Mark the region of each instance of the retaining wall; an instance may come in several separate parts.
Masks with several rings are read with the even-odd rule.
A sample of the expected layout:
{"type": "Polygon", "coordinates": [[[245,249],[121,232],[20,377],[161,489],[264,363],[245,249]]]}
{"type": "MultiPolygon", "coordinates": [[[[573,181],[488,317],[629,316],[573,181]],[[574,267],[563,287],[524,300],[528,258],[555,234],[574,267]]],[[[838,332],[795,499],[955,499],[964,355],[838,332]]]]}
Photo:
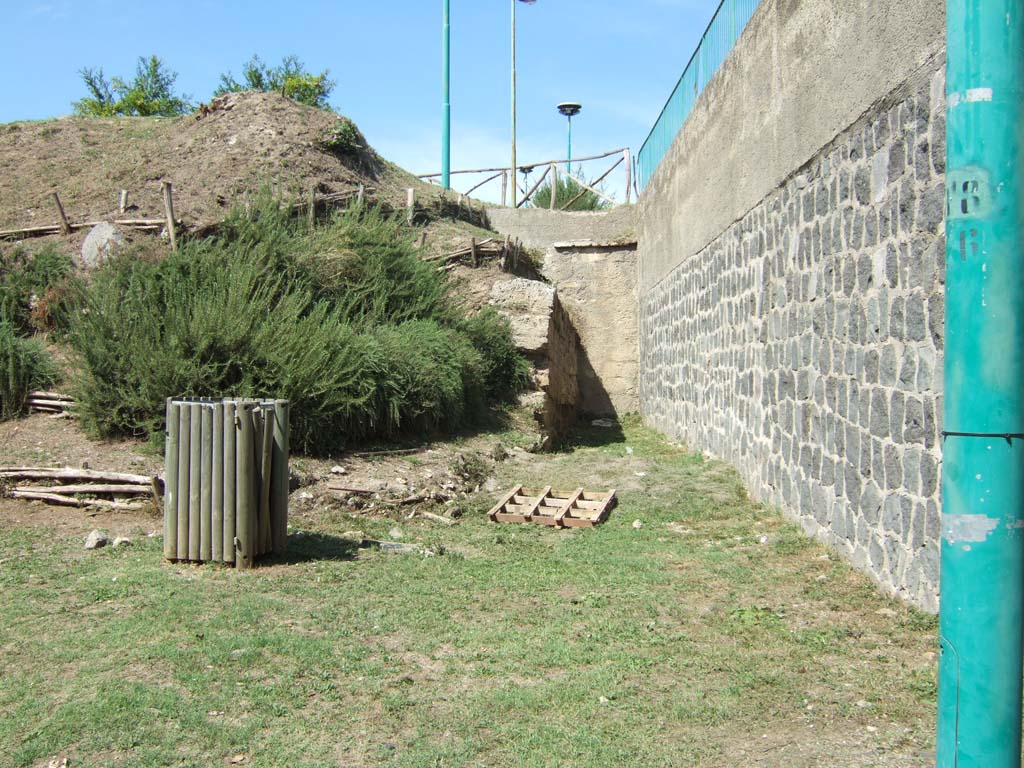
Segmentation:
{"type": "Polygon", "coordinates": [[[944,264],[944,4],[933,0],[895,3],[765,0],[734,51],[709,87],[641,198],[638,226],[641,409],[649,424],[735,464],[753,495],[778,506],[892,591],[931,611],[937,609],[944,264]]]}

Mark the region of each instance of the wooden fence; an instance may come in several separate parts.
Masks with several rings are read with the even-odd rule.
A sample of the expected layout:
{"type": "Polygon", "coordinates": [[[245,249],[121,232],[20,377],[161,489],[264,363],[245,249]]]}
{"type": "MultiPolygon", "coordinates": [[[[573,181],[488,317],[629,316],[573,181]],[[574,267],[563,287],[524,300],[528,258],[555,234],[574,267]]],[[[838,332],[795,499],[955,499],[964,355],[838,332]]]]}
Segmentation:
{"type": "MultiPolygon", "coordinates": [[[[582,188],[580,193],[568,200],[557,200],[559,166],[567,165],[568,160],[553,160],[519,166],[515,169],[524,175],[524,183],[520,186],[517,179],[511,179],[521,196],[516,203],[517,208],[523,207],[532,199],[545,180],[550,179],[551,194],[548,206],[551,210],[566,210],[588,191],[613,206],[619,204],[596,187],[620,165],[625,165],[625,204],[629,204],[636,189],[633,161],[630,148],[621,148],[597,155],[573,158],[572,163],[590,162],[610,158],[616,158],[613,164],[591,183],[567,171],[560,171],[582,188]],[[526,180],[531,172],[540,167],[545,168],[540,177],[529,188],[526,180]]],[[[492,174],[461,194],[467,197],[485,185],[501,178],[501,205],[507,205],[512,169],[505,168],[486,168],[451,171],[451,175],[466,174],[492,174]]],[[[419,178],[437,183],[441,173],[423,174],[419,178]]]]}

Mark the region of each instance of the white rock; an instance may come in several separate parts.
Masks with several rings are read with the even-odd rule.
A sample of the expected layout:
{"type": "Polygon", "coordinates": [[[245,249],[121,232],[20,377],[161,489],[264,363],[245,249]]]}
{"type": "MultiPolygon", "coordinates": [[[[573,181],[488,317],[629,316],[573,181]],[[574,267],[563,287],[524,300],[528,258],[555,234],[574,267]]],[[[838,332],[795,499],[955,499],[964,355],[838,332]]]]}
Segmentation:
{"type": "Polygon", "coordinates": [[[330,470],[331,474],[339,475],[347,473],[343,466],[338,465],[334,465],[330,470]]]}
{"type": "Polygon", "coordinates": [[[89,533],[85,541],[84,548],[91,550],[102,548],[108,543],[108,538],[106,534],[98,530],[95,529],[89,533]]]}
{"type": "Polygon", "coordinates": [[[633,521],[632,526],[633,528],[638,530],[643,528],[644,524],[641,520],[637,519],[633,521]]]}
{"type": "Polygon", "coordinates": [[[390,538],[395,539],[400,539],[403,537],[403,533],[400,529],[396,528],[390,529],[388,534],[390,538]]]}
{"type": "Polygon", "coordinates": [[[609,704],[609,700],[608,698],[604,696],[600,696],[599,698],[599,702],[601,705],[605,705],[609,704]]]}
{"type": "Polygon", "coordinates": [[[125,240],[119,229],[112,224],[105,222],[101,222],[91,229],[83,243],[81,253],[82,262],[88,268],[96,268],[109,260],[116,250],[124,246],[125,240]]]}
{"type": "Polygon", "coordinates": [[[112,546],[115,548],[132,545],[132,542],[129,537],[120,536],[113,539],[112,546]]]}

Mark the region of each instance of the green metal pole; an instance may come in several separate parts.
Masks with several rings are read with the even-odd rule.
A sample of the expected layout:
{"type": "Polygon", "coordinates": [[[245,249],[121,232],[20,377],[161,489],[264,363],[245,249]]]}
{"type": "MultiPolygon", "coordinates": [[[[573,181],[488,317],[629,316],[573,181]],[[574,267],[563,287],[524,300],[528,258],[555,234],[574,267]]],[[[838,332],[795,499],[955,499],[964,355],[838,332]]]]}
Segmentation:
{"type": "Polygon", "coordinates": [[[947,117],[946,326],[940,641],[937,768],[1019,768],[1021,753],[1022,639],[1022,594],[1024,590],[1024,402],[1024,277],[1021,239],[1024,234],[1022,127],[1024,123],[1024,18],[1019,0],[947,0],[947,117]]]}
{"type": "Polygon", "coordinates": [[[567,162],[567,168],[566,166],[567,173],[571,173],[572,140],[572,116],[568,114],[568,139],[567,162]]]}
{"type": "Polygon", "coordinates": [[[442,140],[442,186],[445,190],[450,189],[450,175],[451,137],[450,133],[451,123],[450,90],[450,0],[443,0],[442,67],[443,111],[442,140]]]}
{"type": "Polygon", "coordinates": [[[511,179],[512,183],[511,190],[511,198],[512,208],[517,208],[517,164],[516,149],[517,117],[516,92],[517,88],[516,79],[516,0],[511,0],[511,179]]]}

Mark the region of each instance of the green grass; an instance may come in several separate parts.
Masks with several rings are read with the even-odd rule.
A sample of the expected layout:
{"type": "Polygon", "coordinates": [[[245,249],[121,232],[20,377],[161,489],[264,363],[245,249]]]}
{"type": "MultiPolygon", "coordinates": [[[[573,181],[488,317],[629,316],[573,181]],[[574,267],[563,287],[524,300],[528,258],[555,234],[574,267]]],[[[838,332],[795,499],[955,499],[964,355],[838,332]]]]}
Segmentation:
{"type": "Polygon", "coordinates": [[[491,497],[473,498],[465,521],[453,529],[380,517],[352,517],[338,506],[296,521],[286,558],[249,572],[163,563],[160,539],[139,537],[130,548],[85,553],[80,538],[0,525],[0,590],[4,596],[4,620],[0,626],[0,766],[34,766],[65,753],[75,766],[201,766],[222,764],[238,753],[257,766],[472,766],[917,765],[932,736],[935,620],[883,598],[869,583],[765,508],[746,499],[732,470],[676,448],[631,421],[604,445],[595,431],[579,440],[595,444],[533,461],[502,463],[503,482],[620,487],[621,503],[605,526],[578,532],[488,523],[483,515],[491,497]],[[384,539],[397,523],[408,541],[419,541],[441,553],[428,558],[357,549],[339,533],[357,528],[384,539]]]}

